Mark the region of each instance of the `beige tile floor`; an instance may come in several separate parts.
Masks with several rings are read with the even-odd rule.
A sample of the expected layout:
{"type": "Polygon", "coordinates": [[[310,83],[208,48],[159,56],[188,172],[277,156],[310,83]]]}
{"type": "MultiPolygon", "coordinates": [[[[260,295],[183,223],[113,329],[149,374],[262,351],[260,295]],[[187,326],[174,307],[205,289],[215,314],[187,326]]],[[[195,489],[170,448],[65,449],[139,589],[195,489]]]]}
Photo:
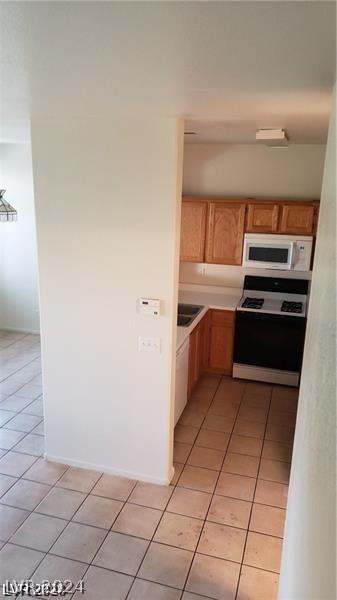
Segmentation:
{"type": "Polygon", "coordinates": [[[0,332],[0,580],[32,578],[36,582],[59,579],[85,580],[85,591],[66,594],[68,598],[95,600],[199,600],[271,600],[276,599],[292,447],[297,405],[297,391],[290,388],[235,381],[229,378],[207,375],[202,378],[176,428],[174,449],[175,475],[171,485],[162,487],[43,461],[43,412],[39,338],[33,335],[0,332]]]}

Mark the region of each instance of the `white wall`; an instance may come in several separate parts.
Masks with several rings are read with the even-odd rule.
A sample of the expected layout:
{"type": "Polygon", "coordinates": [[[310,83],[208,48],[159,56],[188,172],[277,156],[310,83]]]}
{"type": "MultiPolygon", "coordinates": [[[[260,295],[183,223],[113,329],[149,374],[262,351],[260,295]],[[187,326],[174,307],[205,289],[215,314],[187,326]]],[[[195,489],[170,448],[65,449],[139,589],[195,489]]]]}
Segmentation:
{"type": "Polygon", "coordinates": [[[17,222],[0,223],[0,252],[2,256],[0,284],[1,303],[0,318],[0,328],[34,332],[39,332],[39,310],[35,221],[33,187],[31,149],[29,144],[0,144],[1,181],[0,187],[7,190],[5,196],[8,202],[14,206],[19,214],[17,222]]]}
{"type": "Polygon", "coordinates": [[[176,306],[178,275],[178,244],[181,195],[182,127],[175,119],[133,121],[93,119],[51,120],[35,119],[32,123],[32,145],[37,217],[38,248],[41,297],[41,326],[47,457],[54,460],[166,484],[172,476],[172,410],[176,332],[176,306]],[[140,316],[136,311],[136,299],[142,296],[160,298],[163,302],[163,317],[140,316]],[[161,337],[161,354],[138,352],[138,336],[161,337]]]}
{"type": "Polygon", "coordinates": [[[261,145],[207,144],[185,144],[184,153],[183,194],[224,196],[231,197],[260,197],[304,199],[319,199],[320,195],[325,151],[325,145],[291,145],[287,148],[269,148],[261,145]]]}
{"type": "Polygon", "coordinates": [[[336,113],[335,96],[325,164],[320,215],[305,347],[289,493],[281,574],[279,598],[283,600],[334,600],[336,596],[336,387],[336,113]]]}

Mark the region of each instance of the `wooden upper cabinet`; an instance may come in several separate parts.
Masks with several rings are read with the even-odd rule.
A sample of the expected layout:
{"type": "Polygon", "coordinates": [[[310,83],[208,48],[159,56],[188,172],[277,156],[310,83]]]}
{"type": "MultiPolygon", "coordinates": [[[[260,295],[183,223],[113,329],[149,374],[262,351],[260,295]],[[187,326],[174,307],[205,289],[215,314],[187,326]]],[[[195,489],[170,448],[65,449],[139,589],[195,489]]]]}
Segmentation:
{"type": "Polygon", "coordinates": [[[180,258],[180,260],[187,262],[204,262],[205,241],[207,208],[207,202],[197,201],[182,201],[181,222],[180,258]]]}
{"type": "Polygon", "coordinates": [[[277,232],[279,219],[279,205],[270,203],[261,203],[257,204],[248,204],[246,232],[267,233],[272,233],[277,232]]]}
{"type": "Polygon", "coordinates": [[[282,211],[280,228],[279,232],[286,234],[298,234],[309,235],[314,233],[315,223],[315,205],[302,205],[294,203],[282,204],[282,211]]]}
{"type": "Polygon", "coordinates": [[[246,205],[239,202],[211,202],[209,205],[208,222],[206,238],[206,262],[210,263],[234,265],[240,265],[242,260],[242,252],[244,231],[245,219],[245,211],[246,205]]]}
{"type": "Polygon", "coordinates": [[[244,232],[255,233],[299,235],[315,235],[317,224],[319,208],[319,202],[314,200],[302,201],[296,200],[292,201],[271,199],[267,200],[252,199],[208,201],[189,198],[182,201],[180,257],[181,261],[198,263],[199,262],[230,265],[241,265],[244,232]]]}

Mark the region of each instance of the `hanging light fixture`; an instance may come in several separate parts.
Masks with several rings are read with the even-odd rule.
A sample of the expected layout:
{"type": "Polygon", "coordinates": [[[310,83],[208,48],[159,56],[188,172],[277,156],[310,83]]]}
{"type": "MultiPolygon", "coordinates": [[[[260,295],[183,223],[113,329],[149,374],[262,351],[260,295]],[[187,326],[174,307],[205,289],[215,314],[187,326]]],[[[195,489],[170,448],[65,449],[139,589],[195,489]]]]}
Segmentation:
{"type": "Polygon", "coordinates": [[[6,190],[0,190],[0,220],[1,222],[12,221],[16,221],[17,219],[17,211],[4,199],[4,195],[6,190]]]}

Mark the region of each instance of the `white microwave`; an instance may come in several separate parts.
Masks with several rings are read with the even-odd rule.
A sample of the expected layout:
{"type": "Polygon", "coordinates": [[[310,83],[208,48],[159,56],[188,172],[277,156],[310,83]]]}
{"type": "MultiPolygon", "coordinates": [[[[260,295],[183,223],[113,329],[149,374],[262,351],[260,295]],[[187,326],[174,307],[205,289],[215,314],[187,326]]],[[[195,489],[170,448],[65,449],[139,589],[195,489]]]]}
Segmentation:
{"type": "Polygon", "coordinates": [[[243,262],[243,267],[270,269],[304,271],[310,271],[313,240],[312,236],[293,236],[270,234],[245,234],[244,239],[243,262]]]}

